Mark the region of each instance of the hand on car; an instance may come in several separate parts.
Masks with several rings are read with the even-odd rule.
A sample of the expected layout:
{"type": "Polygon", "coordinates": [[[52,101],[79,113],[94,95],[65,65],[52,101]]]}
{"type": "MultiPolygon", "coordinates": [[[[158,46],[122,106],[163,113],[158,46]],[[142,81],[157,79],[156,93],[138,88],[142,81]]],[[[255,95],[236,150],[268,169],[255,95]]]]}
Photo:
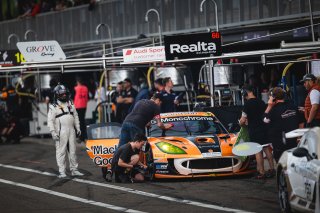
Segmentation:
{"type": "Polygon", "coordinates": [[[174,125],[171,123],[166,123],[168,124],[164,124],[165,129],[169,129],[173,127],[174,125]]]}

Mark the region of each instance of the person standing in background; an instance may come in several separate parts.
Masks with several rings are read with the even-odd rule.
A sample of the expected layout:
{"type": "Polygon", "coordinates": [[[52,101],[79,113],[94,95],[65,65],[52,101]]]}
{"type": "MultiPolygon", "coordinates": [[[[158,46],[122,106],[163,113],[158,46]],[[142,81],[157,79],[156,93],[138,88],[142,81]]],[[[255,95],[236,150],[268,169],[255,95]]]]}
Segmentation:
{"type": "Polygon", "coordinates": [[[121,125],[122,121],[121,119],[122,115],[122,104],[117,101],[120,96],[121,96],[123,89],[123,82],[121,81],[117,83],[116,90],[113,96],[112,101],[115,106],[116,106],[115,109],[115,118],[116,122],[120,123],[121,125]]]}
{"type": "Polygon", "coordinates": [[[309,127],[320,126],[320,112],[319,108],[320,100],[320,87],[316,82],[317,78],[312,74],[306,74],[301,81],[302,82],[304,83],[304,86],[308,92],[308,94],[305,100],[304,112],[306,121],[306,125],[304,126],[309,127]]]}
{"type": "Polygon", "coordinates": [[[77,84],[74,88],[75,94],[74,100],[74,104],[78,114],[80,123],[80,129],[82,134],[80,136],[80,140],[83,141],[87,138],[86,130],[85,117],[86,110],[88,101],[88,90],[87,86],[84,85],[81,78],[77,78],[77,84]]]}
{"type": "Polygon", "coordinates": [[[167,77],[163,79],[164,90],[163,90],[160,92],[163,97],[163,101],[161,107],[161,113],[174,112],[176,111],[176,106],[179,105],[178,97],[174,91],[172,90],[173,88],[173,83],[170,77],[167,77]]]}
{"type": "Polygon", "coordinates": [[[155,80],[154,83],[154,87],[156,91],[154,92],[158,93],[161,92],[165,88],[163,84],[163,78],[159,78],[155,80]]]}
{"type": "Polygon", "coordinates": [[[132,104],[133,104],[138,93],[132,86],[132,83],[130,79],[128,78],[126,78],[123,82],[124,89],[121,94],[117,99],[117,104],[121,104],[122,109],[120,110],[122,111],[121,122],[125,120],[125,119],[128,114],[130,108],[132,104]]]}

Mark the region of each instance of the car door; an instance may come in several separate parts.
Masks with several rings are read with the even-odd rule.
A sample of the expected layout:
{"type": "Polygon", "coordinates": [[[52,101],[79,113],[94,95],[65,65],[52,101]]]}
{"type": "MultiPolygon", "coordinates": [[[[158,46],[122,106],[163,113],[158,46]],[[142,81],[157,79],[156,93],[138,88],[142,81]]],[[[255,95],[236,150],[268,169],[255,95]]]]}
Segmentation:
{"type": "Polygon", "coordinates": [[[310,155],[309,159],[306,157],[296,157],[291,154],[288,160],[288,170],[287,170],[290,183],[293,193],[298,196],[306,200],[311,201],[313,200],[315,190],[314,189],[316,185],[317,178],[315,172],[316,170],[314,162],[318,160],[316,155],[317,151],[318,137],[314,132],[307,132],[302,138],[299,147],[303,147],[307,149],[310,155]]]}

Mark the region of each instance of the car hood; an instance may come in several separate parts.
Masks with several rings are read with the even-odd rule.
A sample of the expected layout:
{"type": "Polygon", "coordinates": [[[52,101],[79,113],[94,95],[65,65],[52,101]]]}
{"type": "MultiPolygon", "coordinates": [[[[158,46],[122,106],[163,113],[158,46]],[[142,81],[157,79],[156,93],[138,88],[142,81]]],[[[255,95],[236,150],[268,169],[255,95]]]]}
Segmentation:
{"type": "Polygon", "coordinates": [[[211,156],[219,156],[232,155],[231,151],[234,143],[233,137],[226,137],[226,135],[213,135],[208,136],[204,135],[204,136],[177,137],[173,136],[161,137],[150,137],[149,142],[151,146],[154,158],[201,158],[205,155],[202,153],[211,153],[211,156]]]}

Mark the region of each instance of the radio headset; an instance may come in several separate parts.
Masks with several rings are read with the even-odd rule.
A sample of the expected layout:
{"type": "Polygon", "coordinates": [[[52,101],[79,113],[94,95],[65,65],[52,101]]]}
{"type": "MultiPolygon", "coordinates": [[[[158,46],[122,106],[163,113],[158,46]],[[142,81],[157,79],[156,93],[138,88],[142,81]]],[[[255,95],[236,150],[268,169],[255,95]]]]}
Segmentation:
{"type": "Polygon", "coordinates": [[[274,88],[271,88],[270,92],[270,96],[274,99],[271,101],[276,102],[276,99],[273,92],[274,88]]]}
{"type": "MultiPolygon", "coordinates": [[[[270,95],[273,99],[273,102],[277,102],[275,101],[278,100],[275,94],[274,95],[274,90],[278,88],[277,87],[275,88],[271,88],[270,91],[270,95]]],[[[279,87],[282,92],[283,92],[284,96],[283,98],[285,98],[286,92],[286,91],[279,87]]]]}

